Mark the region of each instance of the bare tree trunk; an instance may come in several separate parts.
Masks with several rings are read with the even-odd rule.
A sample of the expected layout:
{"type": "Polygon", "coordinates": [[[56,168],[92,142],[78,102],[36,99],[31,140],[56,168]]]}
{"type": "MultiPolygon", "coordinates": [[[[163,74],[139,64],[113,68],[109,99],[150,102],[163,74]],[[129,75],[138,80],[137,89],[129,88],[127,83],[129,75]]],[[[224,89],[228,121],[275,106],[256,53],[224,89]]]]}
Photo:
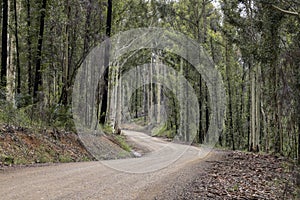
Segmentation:
{"type": "Polygon", "coordinates": [[[255,72],[252,68],[252,71],[250,71],[251,75],[251,108],[251,131],[250,136],[251,134],[250,145],[250,151],[255,151],[255,144],[256,126],[255,127],[256,118],[255,120],[256,114],[256,102],[255,104],[256,96],[255,92],[256,94],[255,83],[256,85],[255,76],[255,72]]]}
{"type": "MultiPolygon", "coordinates": [[[[157,84],[157,124],[160,124],[161,122],[161,85],[159,84],[157,84]]],[[[157,65],[158,63],[157,72],[157,76],[160,77],[161,77],[160,75],[161,71],[160,68],[161,62],[158,56],[157,57],[157,65]]],[[[175,122],[176,124],[176,121],[175,122]]]]}
{"type": "Polygon", "coordinates": [[[122,82],[122,76],[120,74],[120,70],[118,70],[118,75],[119,79],[118,86],[118,91],[117,95],[118,93],[117,100],[118,100],[117,107],[117,115],[116,120],[117,118],[118,129],[121,123],[121,119],[122,115],[121,117],[122,101],[122,87],[123,89],[122,82]]]}
{"type": "Polygon", "coordinates": [[[230,56],[229,52],[231,47],[231,44],[230,46],[227,42],[225,51],[226,55],[226,72],[228,91],[228,95],[229,115],[229,134],[230,139],[229,143],[231,143],[233,151],[234,149],[235,151],[235,145],[233,125],[233,120],[232,101],[232,97],[231,82],[230,77],[231,79],[231,65],[229,56],[230,56]]]}
{"type": "Polygon", "coordinates": [[[148,106],[148,116],[150,124],[152,124],[153,114],[153,88],[152,81],[153,71],[152,71],[154,63],[153,53],[152,52],[151,59],[151,63],[149,67],[149,79],[150,77],[149,84],[149,88],[148,92],[149,91],[148,95],[149,99],[148,106]]]}
{"type": "MultiPolygon", "coordinates": [[[[185,103],[186,108],[185,125],[185,137],[186,135],[185,140],[187,142],[189,142],[190,138],[190,129],[188,121],[189,119],[189,111],[190,113],[189,104],[189,95],[188,84],[186,81],[185,88],[185,96],[186,94],[185,103]]],[[[185,76],[188,77],[189,75],[189,67],[186,66],[185,69],[185,76]]]]}
{"type": "MultiPolygon", "coordinates": [[[[185,113],[181,112],[180,113],[180,139],[183,140],[185,139],[186,131],[185,126],[185,122],[186,118],[185,113]]],[[[182,105],[185,106],[187,105],[183,104],[183,102],[185,102],[183,91],[184,84],[183,86],[183,84],[180,80],[179,87],[179,92],[180,102],[182,102],[182,105]]],[[[180,58],[180,75],[183,75],[183,67],[184,63],[183,58],[180,58]]],[[[181,108],[181,110],[185,109],[186,108],[181,108]]]]}
{"type": "Polygon", "coordinates": [[[47,4],[47,0],[42,0],[41,14],[40,19],[40,26],[38,42],[37,49],[36,63],[35,76],[33,96],[35,101],[38,101],[37,97],[38,91],[40,86],[42,86],[42,74],[41,69],[42,53],[44,30],[45,26],[46,8],[47,4]]]}
{"type": "MultiPolygon", "coordinates": [[[[8,33],[7,37],[9,45],[8,47],[8,51],[7,64],[8,62],[7,71],[7,86],[6,84],[7,92],[6,97],[7,101],[12,103],[13,106],[15,106],[15,67],[14,56],[16,48],[15,43],[15,38],[11,35],[8,33]]],[[[9,11],[8,12],[8,17],[10,14],[10,2],[8,2],[8,7],[9,11]]],[[[8,20],[8,27],[10,23],[8,20]]]]}
{"type": "Polygon", "coordinates": [[[256,127],[255,132],[255,140],[254,145],[256,153],[257,151],[258,153],[260,149],[259,140],[261,132],[261,116],[260,112],[261,104],[260,98],[261,94],[261,68],[260,64],[257,65],[256,76],[256,85],[255,83],[256,91],[256,97],[255,102],[256,100],[255,118],[256,122],[255,123],[256,127]]]}
{"type": "Polygon", "coordinates": [[[147,117],[148,111],[147,107],[148,109],[148,93],[146,89],[147,89],[146,85],[145,84],[145,79],[147,79],[147,77],[144,77],[143,80],[144,81],[143,84],[143,91],[144,95],[142,96],[144,96],[143,101],[143,105],[144,109],[143,107],[144,113],[144,123],[148,122],[147,121],[147,117]]]}
{"type": "Polygon", "coordinates": [[[249,70],[248,77],[248,83],[249,81],[248,88],[248,98],[247,111],[248,115],[247,116],[247,141],[248,151],[251,151],[252,150],[251,143],[251,84],[252,86],[251,82],[251,78],[252,78],[250,69],[252,65],[252,64],[249,60],[248,66],[249,70]]]}
{"type": "Polygon", "coordinates": [[[69,105],[68,104],[68,99],[69,93],[68,95],[69,85],[68,75],[69,69],[69,28],[69,24],[70,14],[71,8],[69,4],[69,1],[67,0],[65,6],[64,11],[66,15],[66,23],[65,27],[63,40],[64,42],[64,46],[65,48],[63,54],[63,58],[62,73],[63,71],[62,78],[62,84],[63,84],[60,98],[59,103],[61,103],[65,106],[69,105]]]}
{"type": "Polygon", "coordinates": [[[32,51],[31,34],[30,30],[31,30],[31,14],[30,0],[25,1],[27,2],[27,48],[28,54],[27,58],[28,78],[27,77],[28,83],[28,94],[31,95],[32,95],[32,62],[31,64],[32,56],[32,51]]]}
{"type": "Polygon", "coordinates": [[[14,0],[14,11],[15,27],[15,31],[16,53],[16,61],[17,77],[17,94],[20,94],[21,92],[21,74],[20,63],[19,46],[18,28],[18,15],[17,4],[17,0],[14,0]]]}
{"type": "Polygon", "coordinates": [[[300,118],[298,121],[298,163],[300,166],[300,118]]]}
{"type": "Polygon", "coordinates": [[[9,9],[8,0],[3,0],[3,7],[2,11],[3,15],[2,22],[2,43],[1,62],[1,85],[4,89],[6,86],[7,82],[6,77],[7,79],[7,68],[8,50],[8,15],[9,9]]]}
{"type": "Polygon", "coordinates": [[[202,119],[202,107],[203,109],[202,100],[202,79],[200,74],[199,83],[199,128],[198,126],[199,130],[199,143],[202,144],[204,139],[204,136],[205,134],[203,130],[202,119]]]}
{"type": "MultiPolygon", "coordinates": [[[[103,124],[106,122],[106,119],[108,107],[108,91],[109,67],[109,60],[110,44],[106,44],[105,55],[104,62],[104,66],[107,67],[104,74],[104,81],[102,89],[102,100],[100,114],[100,123],[103,124]]],[[[108,0],[107,3],[108,6],[107,11],[106,31],[106,36],[109,38],[111,35],[112,17],[112,0],[108,0]]]]}

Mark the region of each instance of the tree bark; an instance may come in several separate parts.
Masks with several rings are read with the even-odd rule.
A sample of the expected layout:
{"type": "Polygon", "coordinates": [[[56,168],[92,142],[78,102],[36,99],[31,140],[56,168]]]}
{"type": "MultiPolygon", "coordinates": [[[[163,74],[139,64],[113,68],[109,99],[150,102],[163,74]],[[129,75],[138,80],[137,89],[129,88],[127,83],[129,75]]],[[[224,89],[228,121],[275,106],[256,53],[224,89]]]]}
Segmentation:
{"type": "Polygon", "coordinates": [[[42,86],[42,74],[41,69],[42,55],[43,39],[44,34],[45,22],[46,12],[47,0],[42,0],[41,14],[40,19],[40,25],[38,43],[37,48],[36,65],[35,74],[34,89],[33,93],[34,101],[36,102],[41,99],[37,99],[37,95],[39,90],[39,87],[42,86]]]}
{"type": "Polygon", "coordinates": [[[300,118],[298,121],[298,163],[300,166],[300,118]]]}
{"type": "Polygon", "coordinates": [[[60,103],[61,103],[65,106],[67,106],[69,102],[68,100],[69,92],[69,69],[70,65],[69,64],[69,24],[70,14],[71,8],[69,4],[69,1],[67,0],[66,3],[65,7],[66,19],[67,19],[65,28],[64,33],[65,31],[64,38],[64,43],[65,49],[63,53],[63,57],[64,61],[62,72],[63,71],[62,77],[62,81],[63,85],[61,95],[59,102],[60,103]]]}
{"type": "MultiPolygon", "coordinates": [[[[15,38],[9,32],[7,36],[8,44],[9,44],[8,47],[7,67],[6,78],[6,92],[7,90],[6,96],[6,100],[11,103],[12,103],[13,106],[15,106],[15,67],[14,56],[16,48],[15,45],[15,38]]],[[[10,2],[8,2],[8,17],[10,14],[10,2]]],[[[11,23],[9,19],[8,22],[8,27],[9,27],[11,23]]]]}
{"type": "MultiPolygon", "coordinates": [[[[104,63],[104,67],[107,67],[104,74],[104,80],[102,90],[102,100],[100,112],[100,123],[103,124],[106,122],[107,109],[108,101],[108,92],[109,66],[109,58],[110,44],[106,44],[105,54],[104,63]]],[[[106,31],[106,36],[109,38],[111,36],[111,32],[112,14],[112,0],[108,0],[107,3],[108,9],[107,7],[107,12],[106,31]]]]}
{"type": "Polygon", "coordinates": [[[255,144],[254,142],[255,147],[255,151],[258,152],[259,152],[260,149],[259,140],[261,132],[261,111],[260,113],[261,107],[261,73],[261,69],[260,64],[257,65],[256,78],[256,85],[255,83],[256,91],[256,97],[255,102],[256,100],[255,118],[256,122],[255,123],[256,127],[255,132],[255,144]]]}
{"type": "Polygon", "coordinates": [[[256,85],[255,76],[255,72],[252,68],[252,71],[250,71],[251,75],[251,80],[250,78],[251,84],[251,119],[250,124],[251,122],[251,129],[250,127],[251,132],[250,137],[251,135],[250,144],[250,151],[255,151],[255,144],[256,126],[255,127],[256,118],[255,120],[256,114],[256,96],[255,92],[256,94],[255,83],[256,85]]]}
{"type": "Polygon", "coordinates": [[[6,86],[7,82],[6,77],[7,79],[7,67],[8,49],[8,8],[8,0],[3,0],[3,6],[2,13],[3,11],[2,26],[2,43],[1,62],[1,85],[4,89],[6,86]]]}
{"type": "Polygon", "coordinates": [[[18,28],[18,21],[17,0],[14,0],[14,11],[15,27],[15,34],[16,50],[16,61],[17,77],[17,85],[16,90],[17,88],[17,94],[20,94],[21,92],[21,74],[20,63],[19,46],[18,28]]]}
{"type": "Polygon", "coordinates": [[[27,49],[28,53],[27,60],[27,65],[28,75],[27,79],[28,83],[27,88],[28,86],[28,94],[31,95],[32,95],[32,51],[31,35],[31,31],[30,33],[31,27],[31,23],[30,4],[30,0],[27,0],[27,49]]]}
{"type": "Polygon", "coordinates": [[[228,89],[228,93],[229,103],[228,101],[229,107],[229,132],[231,141],[230,141],[232,146],[232,150],[235,150],[235,141],[233,127],[233,119],[232,102],[233,104],[232,99],[231,82],[230,77],[231,79],[231,71],[230,66],[231,64],[229,58],[229,48],[230,48],[227,43],[226,46],[226,71],[227,81],[228,89]]]}

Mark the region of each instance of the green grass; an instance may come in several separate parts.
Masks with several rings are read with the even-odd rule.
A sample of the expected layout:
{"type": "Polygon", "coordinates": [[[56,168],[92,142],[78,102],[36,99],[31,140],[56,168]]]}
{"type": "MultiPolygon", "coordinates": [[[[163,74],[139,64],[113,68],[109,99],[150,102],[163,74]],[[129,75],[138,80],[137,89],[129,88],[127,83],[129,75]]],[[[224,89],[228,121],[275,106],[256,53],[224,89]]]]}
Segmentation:
{"type": "Polygon", "coordinates": [[[101,126],[102,129],[104,133],[108,134],[110,134],[108,135],[113,134],[113,128],[108,124],[110,123],[106,123],[106,124],[103,125],[105,126],[101,126]]]}
{"type": "Polygon", "coordinates": [[[131,151],[131,147],[127,143],[124,136],[117,135],[116,137],[115,135],[115,138],[120,147],[126,151],[129,152],[131,151]]]}
{"type": "Polygon", "coordinates": [[[167,125],[165,124],[159,127],[155,128],[154,129],[152,132],[152,135],[155,136],[161,137],[164,136],[169,138],[173,138],[174,136],[174,134],[175,130],[169,129],[167,129],[167,125]]]}

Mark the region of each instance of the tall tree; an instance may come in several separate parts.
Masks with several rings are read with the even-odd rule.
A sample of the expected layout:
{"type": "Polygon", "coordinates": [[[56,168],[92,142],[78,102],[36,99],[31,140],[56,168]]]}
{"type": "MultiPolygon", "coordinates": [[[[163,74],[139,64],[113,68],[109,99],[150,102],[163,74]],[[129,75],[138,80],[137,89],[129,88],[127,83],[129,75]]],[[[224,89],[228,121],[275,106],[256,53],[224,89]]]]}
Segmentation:
{"type": "MultiPolygon", "coordinates": [[[[102,91],[102,100],[100,114],[100,123],[103,124],[105,123],[106,119],[107,112],[108,96],[109,69],[109,56],[110,46],[109,41],[106,45],[104,63],[104,67],[107,67],[105,71],[104,76],[102,91]]],[[[108,39],[111,35],[112,21],[112,0],[108,0],[107,3],[107,12],[106,31],[106,35],[108,39]]]]}
{"type": "Polygon", "coordinates": [[[27,84],[28,90],[28,94],[31,95],[32,95],[32,60],[32,50],[31,33],[31,7],[30,0],[27,0],[26,2],[27,20],[26,18],[27,24],[27,35],[26,39],[27,45],[27,68],[28,72],[27,76],[28,86],[27,84]]]}
{"type": "Polygon", "coordinates": [[[18,27],[18,15],[17,4],[17,0],[14,0],[14,13],[15,29],[15,39],[16,45],[15,43],[16,53],[16,61],[17,77],[17,94],[20,94],[21,92],[21,72],[20,61],[19,44],[18,27]]]}
{"type": "Polygon", "coordinates": [[[40,14],[40,22],[38,39],[37,52],[35,68],[35,76],[34,85],[33,96],[36,102],[37,100],[38,102],[37,96],[39,89],[40,86],[42,86],[42,73],[41,69],[42,59],[42,51],[44,35],[45,23],[46,12],[47,0],[42,0],[42,4],[40,14]]]}
{"type": "Polygon", "coordinates": [[[3,0],[3,6],[2,10],[3,14],[2,15],[3,19],[2,24],[2,43],[1,62],[1,85],[4,89],[6,86],[7,81],[6,78],[7,69],[8,47],[8,8],[8,0],[3,0]]]}

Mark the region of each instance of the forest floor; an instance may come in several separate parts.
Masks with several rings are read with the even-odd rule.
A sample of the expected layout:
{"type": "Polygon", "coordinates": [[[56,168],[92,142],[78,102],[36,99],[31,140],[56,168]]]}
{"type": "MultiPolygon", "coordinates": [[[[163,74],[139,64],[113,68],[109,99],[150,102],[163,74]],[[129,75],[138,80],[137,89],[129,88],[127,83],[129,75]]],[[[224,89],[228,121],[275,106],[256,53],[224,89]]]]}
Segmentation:
{"type": "Polygon", "coordinates": [[[298,167],[285,159],[274,156],[234,151],[228,151],[217,160],[206,161],[209,165],[204,170],[195,163],[192,167],[196,172],[192,178],[183,186],[181,188],[177,188],[175,194],[174,192],[175,184],[171,185],[162,193],[158,195],[156,199],[184,199],[188,200],[193,199],[248,199],[276,199],[280,200],[291,199],[300,199],[300,172],[298,167]]]}

